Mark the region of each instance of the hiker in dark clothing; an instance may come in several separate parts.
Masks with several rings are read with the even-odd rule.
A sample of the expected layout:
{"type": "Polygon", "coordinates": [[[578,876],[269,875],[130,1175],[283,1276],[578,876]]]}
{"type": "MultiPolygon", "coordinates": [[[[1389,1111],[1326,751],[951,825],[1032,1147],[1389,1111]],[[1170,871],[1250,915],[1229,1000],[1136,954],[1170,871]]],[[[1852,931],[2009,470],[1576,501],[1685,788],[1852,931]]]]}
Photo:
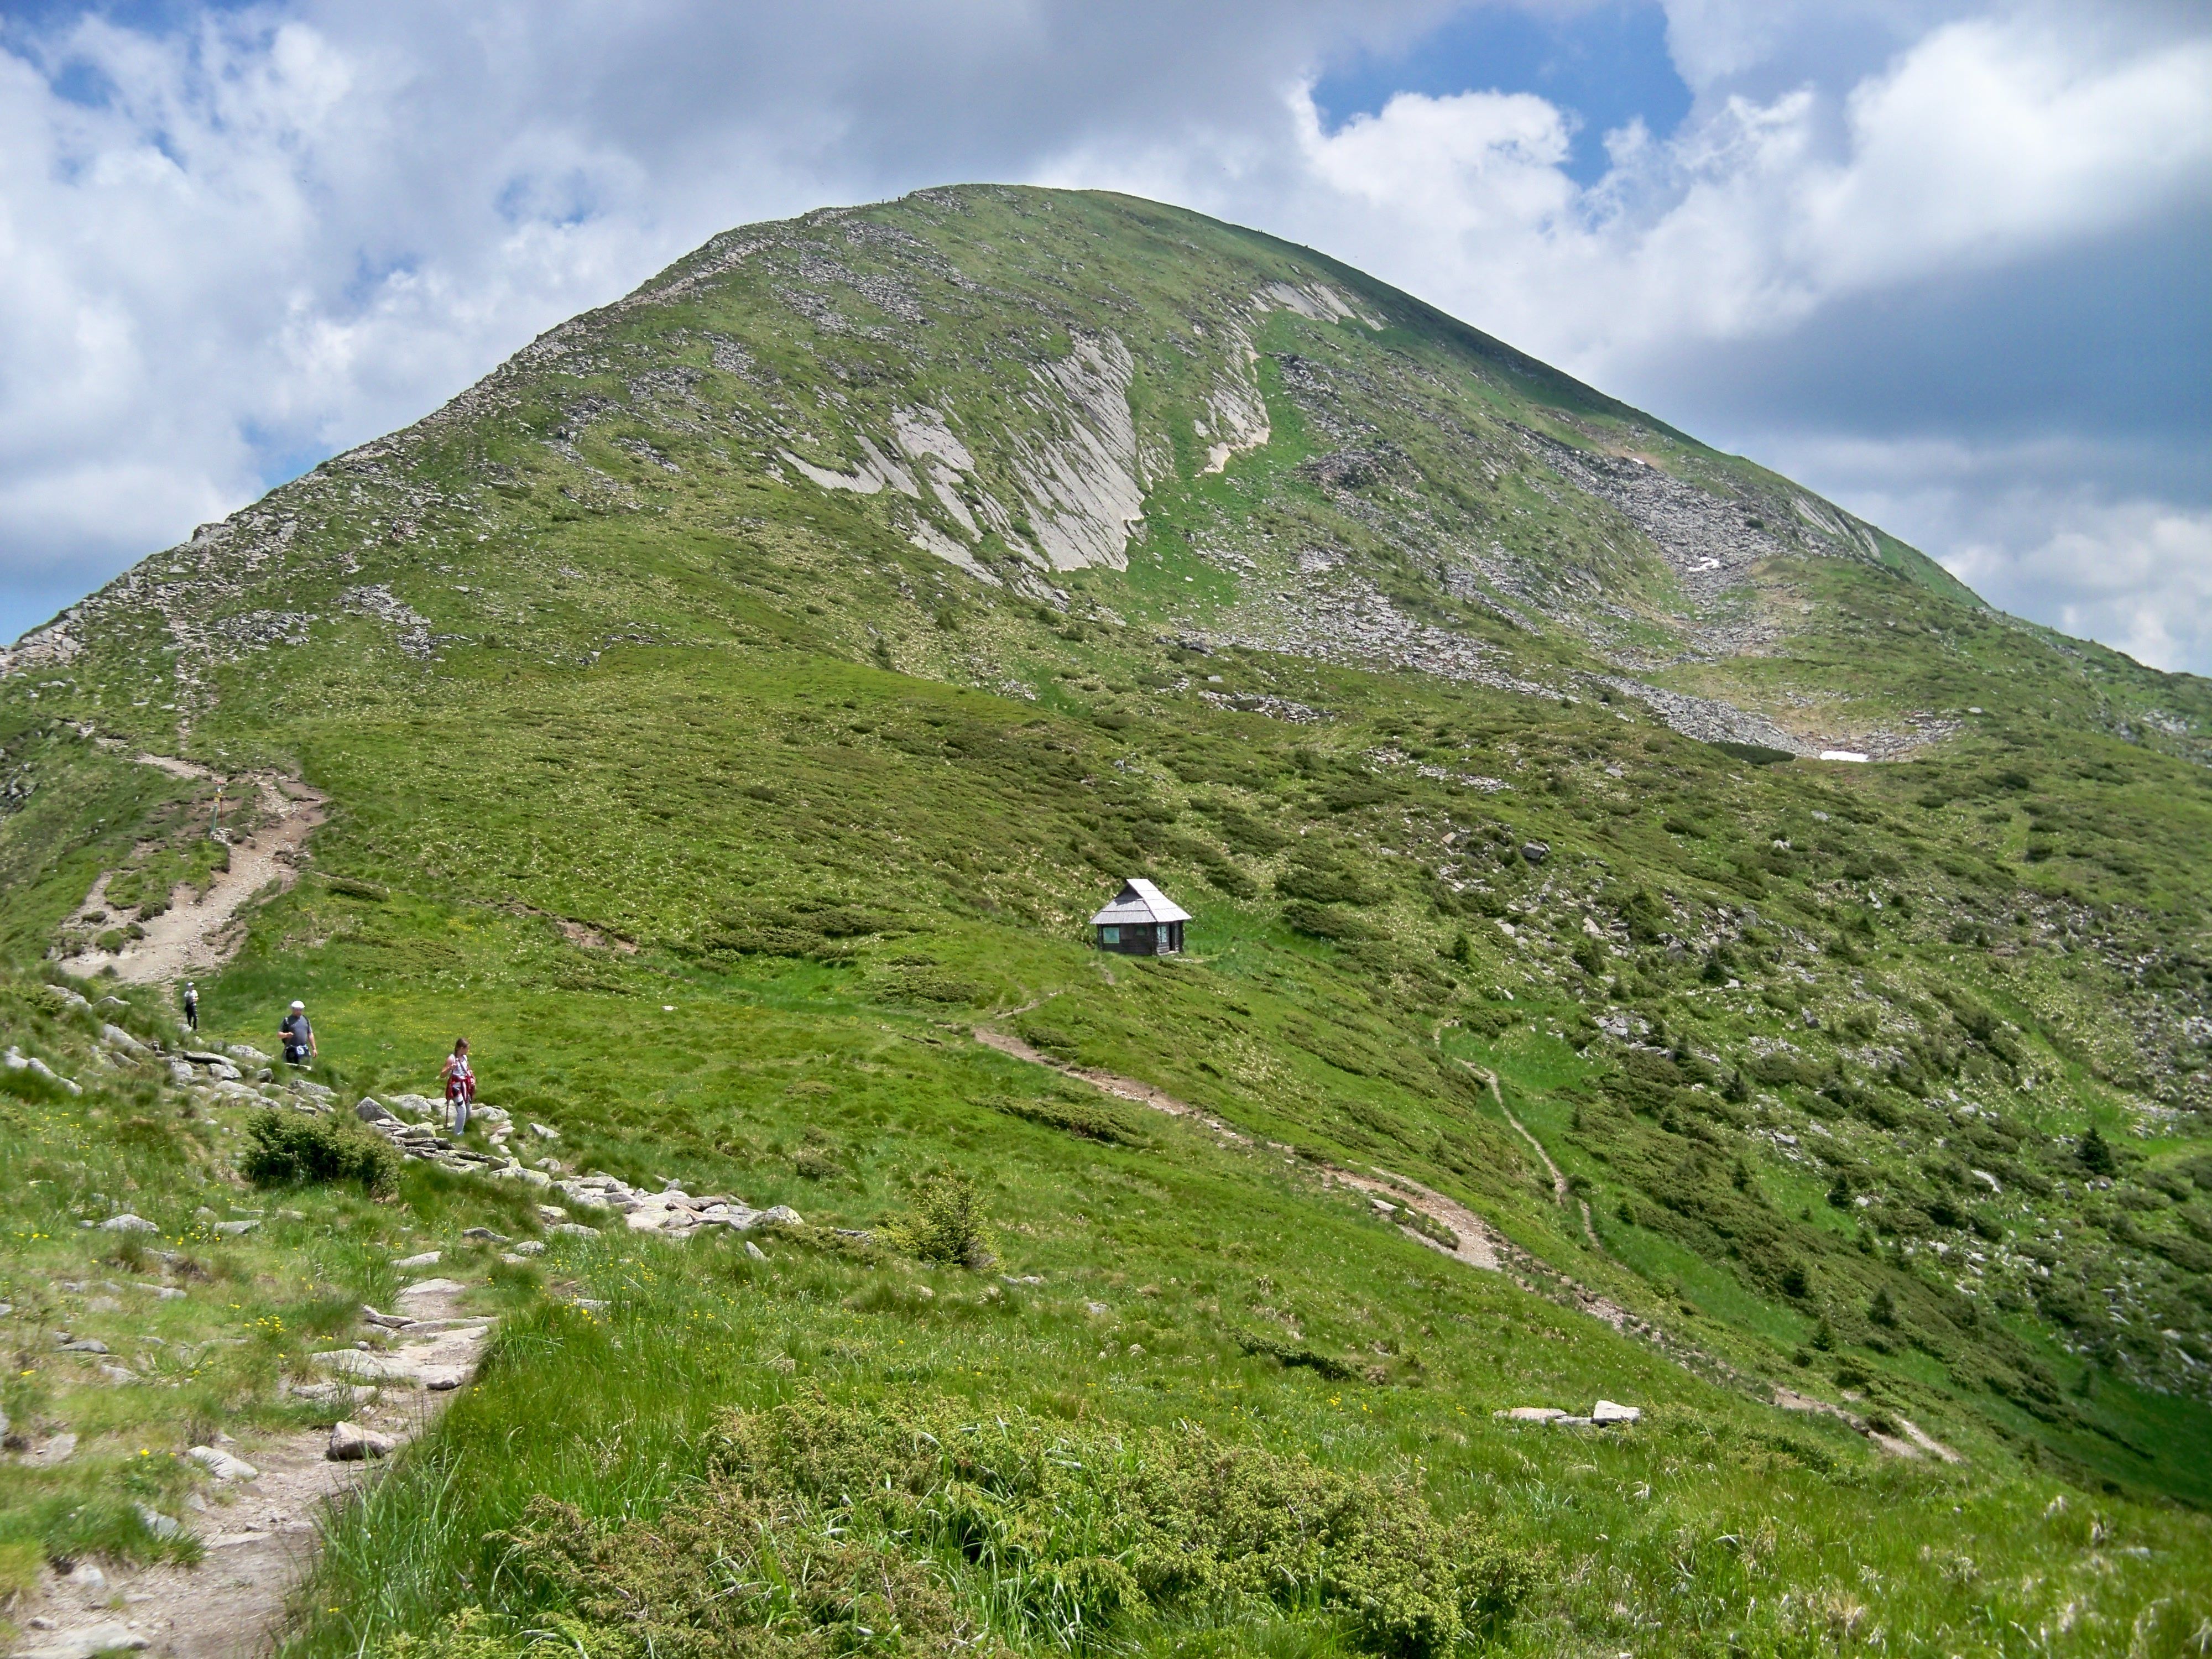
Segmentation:
{"type": "Polygon", "coordinates": [[[198,1030],[198,1000],[196,986],[188,981],[183,988],[182,1007],[187,1029],[195,1035],[198,1030]]]}
{"type": "Polygon", "coordinates": [[[312,1063],[317,1054],[315,1036],[302,1001],[294,1000],[287,1016],[280,1024],[279,1036],[283,1046],[283,1057],[288,1063],[305,1067],[312,1063]]]}

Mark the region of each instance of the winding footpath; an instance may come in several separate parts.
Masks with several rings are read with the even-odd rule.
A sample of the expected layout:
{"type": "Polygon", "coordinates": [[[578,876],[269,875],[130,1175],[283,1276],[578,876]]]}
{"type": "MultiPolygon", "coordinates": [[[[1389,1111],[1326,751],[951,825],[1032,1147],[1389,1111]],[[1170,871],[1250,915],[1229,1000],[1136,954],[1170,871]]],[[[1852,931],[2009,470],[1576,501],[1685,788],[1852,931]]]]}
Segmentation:
{"type": "MultiPolygon", "coordinates": [[[[1054,1059],[1008,1032],[980,1024],[970,1029],[975,1041],[1002,1054],[1090,1085],[1102,1091],[1202,1127],[1225,1146],[1279,1153],[1288,1164],[1312,1171],[1325,1188],[1335,1184],[1366,1193],[1408,1238],[1476,1269],[1503,1273],[1533,1293],[1600,1319],[1620,1334],[1648,1343],[1673,1364],[1708,1381],[1765,1400],[1782,1409],[1829,1416],[1845,1424],[1887,1454],[1910,1460],[1927,1455],[1948,1463],[1963,1461],[1958,1453],[1902,1418],[1894,1419],[1902,1434],[1892,1437],[1848,1408],[1754,1377],[1552,1267],[1510,1243],[1466,1206],[1407,1178],[1375,1167],[1366,1173],[1301,1155],[1283,1142],[1258,1141],[1213,1115],[1138,1079],[1054,1059]],[[1400,1218],[1401,1212],[1422,1217],[1428,1227],[1400,1218]],[[1444,1230],[1455,1237],[1449,1245],[1437,1234],[1444,1230]]],[[[1470,1066],[1486,1083],[1506,1120],[1535,1150],[1553,1177],[1554,1195],[1563,1206],[1572,1194],[1570,1184],[1534,1136],[1506,1109],[1495,1074],[1470,1066]]],[[[1581,1217],[1591,1243],[1603,1255],[1586,1203],[1581,1217]]],[[[1026,1006],[998,1017],[1005,1019],[1029,1010],[1026,1006]]]]}

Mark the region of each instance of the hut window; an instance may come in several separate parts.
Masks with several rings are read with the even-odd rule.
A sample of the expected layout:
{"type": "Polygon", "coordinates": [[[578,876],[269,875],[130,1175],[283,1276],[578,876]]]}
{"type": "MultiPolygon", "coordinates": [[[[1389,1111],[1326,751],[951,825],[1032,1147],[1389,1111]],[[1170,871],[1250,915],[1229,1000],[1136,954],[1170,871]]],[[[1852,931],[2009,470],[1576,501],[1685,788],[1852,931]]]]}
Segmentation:
{"type": "Polygon", "coordinates": [[[1121,929],[1117,926],[1103,926],[1100,930],[1101,942],[1107,944],[1119,944],[1121,929]]]}

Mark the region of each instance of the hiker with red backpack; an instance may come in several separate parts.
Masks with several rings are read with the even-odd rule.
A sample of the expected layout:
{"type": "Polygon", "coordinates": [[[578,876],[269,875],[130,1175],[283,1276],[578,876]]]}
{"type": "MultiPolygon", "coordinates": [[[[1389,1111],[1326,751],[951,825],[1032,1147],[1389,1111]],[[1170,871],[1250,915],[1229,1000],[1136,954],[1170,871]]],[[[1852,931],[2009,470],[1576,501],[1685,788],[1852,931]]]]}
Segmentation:
{"type": "Polygon", "coordinates": [[[453,1121],[453,1133],[459,1135],[465,1133],[476,1091],[476,1083],[469,1058],[469,1045],[465,1037],[458,1038],[444,1068],[445,1097],[453,1121]]]}

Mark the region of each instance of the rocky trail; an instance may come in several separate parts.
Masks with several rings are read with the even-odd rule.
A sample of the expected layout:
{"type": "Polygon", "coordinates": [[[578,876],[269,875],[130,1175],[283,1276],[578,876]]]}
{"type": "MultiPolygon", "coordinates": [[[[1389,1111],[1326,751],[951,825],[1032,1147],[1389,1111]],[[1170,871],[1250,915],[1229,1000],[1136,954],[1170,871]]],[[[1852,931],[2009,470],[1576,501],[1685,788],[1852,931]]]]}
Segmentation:
{"type": "MultiPolygon", "coordinates": [[[[308,1375],[283,1382],[286,1396],[314,1407],[324,1427],[191,1449],[204,1475],[185,1514],[148,1514],[157,1534],[193,1533],[204,1552],[197,1565],[106,1569],[87,1561],[46,1574],[36,1591],[10,1613],[23,1632],[6,1659],[85,1659],[109,1650],[143,1651],[160,1659],[244,1659],[269,1650],[334,1506],[352,1499],[384,1462],[423,1432],[475,1374],[498,1316],[469,1310],[477,1285],[437,1273],[447,1252],[433,1249],[395,1264],[422,1276],[402,1287],[388,1310],[363,1305],[355,1342],[310,1355],[308,1375]]],[[[520,1133],[534,1151],[558,1146],[561,1131],[540,1121],[517,1125],[502,1108],[481,1105],[474,1114],[485,1143],[482,1151],[453,1136],[444,1103],[404,1094],[360,1101],[351,1115],[412,1159],[489,1180],[516,1180],[567,1202],[539,1206],[549,1234],[599,1237],[601,1228],[570,1219],[570,1205],[603,1222],[619,1215],[625,1230],[681,1240],[722,1226],[738,1232],[805,1223],[787,1206],[757,1209],[727,1195],[692,1196],[672,1178],[651,1193],[599,1172],[574,1174],[550,1155],[527,1168],[506,1144],[520,1133]]],[[[200,1095],[323,1116],[342,1109],[332,1091],[302,1077],[274,1082],[264,1054],[246,1046],[159,1055],[136,1043],[125,1051],[135,1060],[164,1060],[176,1085],[200,1095]]],[[[514,1241],[482,1226],[462,1233],[464,1243],[496,1248],[510,1263],[543,1253],[542,1240],[514,1241]]]]}
{"type": "MultiPolygon", "coordinates": [[[[1263,1148],[1316,1174],[1323,1186],[1343,1186],[1369,1194],[1377,1211],[1415,1242],[1480,1270],[1504,1273],[1534,1293],[1601,1320],[1618,1332],[1649,1344],[1678,1366],[1711,1381],[1763,1398],[1784,1409],[1820,1413],[1842,1421],[1887,1453],[1910,1460],[1929,1455],[1944,1462],[1961,1462],[1958,1454],[1903,1419],[1895,1419],[1895,1436],[1844,1407],[1765,1383],[1584,1285],[1511,1243],[1466,1206],[1407,1178],[1378,1168],[1366,1173],[1306,1158],[1280,1142],[1259,1142],[1224,1121],[1140,1080],[1054,1059],[1007,1032],[981,1025],[972,1029],[974,1040],[1010,1057],[1039,1065],[1121,1098],[1198,1124],[1227,1146],[1263,1148]]],[[[1572,1194],[1564,1176],[1525,1128],[1506,1113],[1514,1127],[1533,1144],[1552,1176],[1561,1203],[1572,1194]]],[[[1591,1420],[1549,1407],[1528,1407],[1515,1414],[1528,1420],[1576,1425],[1591,1420]]],[[[1504,1105],[1494,1075],[1470,1067],[1486,1079],[1503,1112],[1504,1105]]],[[[1582,1220],[1595,1246],[1594,1228],[1585,1205],[1582,1220]]]]}
{"type": "MultiPolygon", "coordinates": [[[[252,832],[229,839],[228,866],[213,873],[204,892],[181,884],[168,895],[167,909],[137,922],[143,936],[126,942],[116,951],[87,948],[61,961],[60,966],[72,975],[88,977],[110,970],[125,983],[144,984],[168,981],[217,968],[236,952],[244,939],[242,910],[267,890],[285,891],[296,881],[309,836],[325,817],[327,798],[297,780],[259,775],[240,781],[257,793],[266,821],[252,832]]],[[[177,776],[214,781],[230,788],[233,781],[175,757],[142,754],[133,759],[177,776]]],[[[94,916],[105,915],[110,872],[100,877],[70,921],[76,927],[92,927],[94,916]]]]}
{"type": "Polygon", "coordinates": [[[157,1659],[246,1659],[268,1651],[293,1595],[312,1565],[322,1528],[335,1508],[354,1499],[393,1454],[422,1432],[473,1375],[495,1317],[464,1312],[473,1286],[449,1279],[430,1279],[402,1289],[390,1314],[364,1307],[359,1346],[314,1356],[318,1381],[288,1385],[293,1397],[325,1407],[333,1424],[240,1443],[224,1435],[188,1454],[204,1476],[179,1516],[148,1510],[149,1523],[158,1534],[185,1529],[198,1535],[204,1553],[197,1564],[105,1569],[87,1561],[45,1574],[37,1589],[10,1613],[21,1632],[9,1659],[87,1659],[103,1651],[142,1651],[157,1659]]]}

